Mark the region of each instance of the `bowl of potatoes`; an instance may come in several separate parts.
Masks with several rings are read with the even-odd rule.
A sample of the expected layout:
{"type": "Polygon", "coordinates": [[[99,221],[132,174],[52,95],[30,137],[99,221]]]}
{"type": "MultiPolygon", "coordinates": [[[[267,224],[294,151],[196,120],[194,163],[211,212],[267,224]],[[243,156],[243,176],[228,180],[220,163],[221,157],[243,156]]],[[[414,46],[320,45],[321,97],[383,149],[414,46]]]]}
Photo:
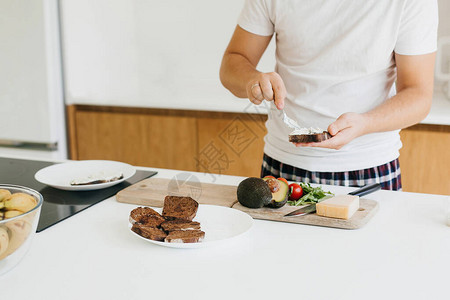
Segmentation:
{"type": "Polygon", "coordinates": [[[0,184],[0,276],[15,267],[23,258],[29,249],[39,221],[40,211],[43,201],[42,195],[36,191],[26,187],[11,185],[0,184]]]}

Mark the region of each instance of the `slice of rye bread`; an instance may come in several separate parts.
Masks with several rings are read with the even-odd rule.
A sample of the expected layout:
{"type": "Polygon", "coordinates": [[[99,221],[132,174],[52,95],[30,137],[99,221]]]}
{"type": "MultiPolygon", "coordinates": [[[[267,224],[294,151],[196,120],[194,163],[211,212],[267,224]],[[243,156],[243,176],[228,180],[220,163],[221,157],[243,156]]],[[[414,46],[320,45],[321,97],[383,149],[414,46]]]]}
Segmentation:
{"type": "Polygon", "coordinates": [[[177,231],[173,231],[168,234],[164,241],[170,243],[192,243],[201,242],[205,236],[205,232],[198,230],[188,230],[184,231],[178,230],[177,231]]]}
{"type": "Polygon", "coordinates": [[[158,224],[153,227],[158,227],[161,223],[165,221],[165,219],[157,212],[151,208],[147,207],[140,207],[133,209],[130,213],[129,221],[133,224],[138,223],[150,225],[155,224],[158,224]]]}
{"type": "Polygon", "coordinates": [[[166,196],[164,202],[162,216],[168,220],[181,219],[191,221],[195,216],[197,212],[199,203],[190,197],[170,196],[166,196]]]}
{"type": "Polygon", "coordinates": [[[148,215],[142,217],[139,223],[146,226],[153,227],[159,227],[162,223],[166,221],[162,216],[158,215],[148,215]]]}
{"type": "Polygon", "coordinates": [[[161,224],[161,228],[167,232],[169,232],[177,230],[200,230],[200,224],[199,222],[183,220],[181,219],[174,219],[176,220],[172,220],[166,221],[161,224]]]}
{"type": "Polygon", "coordinates": [[[325,132],[315,134],[311,134],[293,135],[289,135],[289,142],[298,143],[303,143],[320,142],[328,139],[332,137],[328,132],[324,131],[325,132]]]}
{"type": "Polygon", "coordinates": [[[132,226],[131,230],[145,238],[157,241],[164,241],[164,240],[167,236],[167,234],[162,230],[161,229],[136,223],[132,226]]]}

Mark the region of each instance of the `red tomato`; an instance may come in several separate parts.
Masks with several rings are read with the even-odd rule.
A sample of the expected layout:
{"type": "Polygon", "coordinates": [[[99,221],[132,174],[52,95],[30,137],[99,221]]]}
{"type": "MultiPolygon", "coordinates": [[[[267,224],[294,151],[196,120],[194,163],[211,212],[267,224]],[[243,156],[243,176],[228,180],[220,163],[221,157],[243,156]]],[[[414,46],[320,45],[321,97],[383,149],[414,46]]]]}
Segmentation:
{"type": "Polygon", "coordinates": [[[289,185],[288,181],[284,178],[278,178],[278,180],[280,180],[284,182],[288,185],[289,185]]]}
{"type": "Polygon", "coordinates": [[[296,183],[293,183],[289,185],[290,194],[289,197],[290,200],[296,200],[300,199],[303,194],[303,190],[301,186],[300,185],[296,183]]]}
{"type": "Polygon", "coordinates": [[[277,179],[273,176],[268,175],[263,178],[270,178],[277,179]]]}

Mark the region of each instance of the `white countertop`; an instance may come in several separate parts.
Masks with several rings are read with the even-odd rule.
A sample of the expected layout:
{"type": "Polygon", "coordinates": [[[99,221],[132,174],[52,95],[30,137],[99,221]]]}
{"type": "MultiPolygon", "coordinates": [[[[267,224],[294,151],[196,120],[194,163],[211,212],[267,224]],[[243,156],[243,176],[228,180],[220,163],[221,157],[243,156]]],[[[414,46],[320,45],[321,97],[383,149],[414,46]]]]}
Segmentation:
{"type": "MultiPolygon", "coordinates": [[[[344,230],[268,221],[255,220],[254,226],[246,235],[216,246],[197,249],[172,249],[145,242],[132,234],[127,227],[129,213],[136,205],[119,203],[112,197],[36,235],[29,253],[18,266],[0,278],[1,299],[251,299],[285,299],[290,296],[307,299],[449,299],[448,281],[450,268],[450,229],[444,221],[444,202],[450,201],[446,196],[380,191],[367,198],[379,201],[380,210],[365,227],[357,230],[344,230]]],[[[238,184],[243,177],[216,176],[216,183],[238,184]]],[[[172,178],[179,171],[158,169],[160,178],[172,178]]],[[[328,186],[324,188],[340,193],[349,192],[351,188],[328,186]]],[[[212,178],[209,174],[195,173],[202,182],[211,182],[212,178]]]]}

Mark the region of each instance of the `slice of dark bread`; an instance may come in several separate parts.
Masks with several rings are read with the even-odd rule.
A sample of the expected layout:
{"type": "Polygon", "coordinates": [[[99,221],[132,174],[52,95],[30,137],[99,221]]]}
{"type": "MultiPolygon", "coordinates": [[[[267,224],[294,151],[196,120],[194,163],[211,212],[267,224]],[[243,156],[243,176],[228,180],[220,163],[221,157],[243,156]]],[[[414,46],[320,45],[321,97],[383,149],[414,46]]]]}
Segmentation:
{"type": "Polygon", "coordinates": [[[164,218],[157,212],[151,208],[147,207],[138,207],[138,208],[131,210],[129,220],[131,224],[138,223],[146,223],[146,221],[150,216],[154,216],[155,220],[159,220],[162,221],[158,223],[155,227],[159,226],[164,220],[164,218]]]}
{"type": "Polygon", "coordinates": [[[289,142],[298,143],[303,143],[320,142],[328,139],[332,137],[327,131],[323,131],[325,132],[315,134],[311,134],[293,135],[289,135],[289,142]]]}
{"type": "Polygon", "coordinates": [[[166,221],[162,216],[158,215],[146,215],[148,216],[143,216],[140,221],[140,224],[152,227],[159,227],[162,223],[166,221]]]}
{"type": "Polygon", "coordinates": [[[168,234],[164,241],[170,243],[192,243],[201,242],[205,236],[205,232],[198,230],[188,230],[184,231],[178,230],[177,231],[173,231],[168,234]]]}
{"type": "Polygon", "coordinates": [[[173,220],[165,221],[165,222],[161,224],[161,228],[167,232],[169,232],[177,230],[199,230],[200,228],[200,224],[199,222],[183,220],[181,219],[177,219],[173,220]]]}
{"type": "Polygon", "coordinates": [[[162,216],[168,220],[181,219],[191,221],[195,216],[197,212],[199,203],[190,197],[170,196],[166,196],[164,202],[162,216]]]}
{"type": "Polygon", "coordinates": [[[161,229],[136,223],[132,226],[131,230],[145,238],[157,241],[164,241],[164,240],[167,236],[167,234],[162,230],[161,229]]]}

